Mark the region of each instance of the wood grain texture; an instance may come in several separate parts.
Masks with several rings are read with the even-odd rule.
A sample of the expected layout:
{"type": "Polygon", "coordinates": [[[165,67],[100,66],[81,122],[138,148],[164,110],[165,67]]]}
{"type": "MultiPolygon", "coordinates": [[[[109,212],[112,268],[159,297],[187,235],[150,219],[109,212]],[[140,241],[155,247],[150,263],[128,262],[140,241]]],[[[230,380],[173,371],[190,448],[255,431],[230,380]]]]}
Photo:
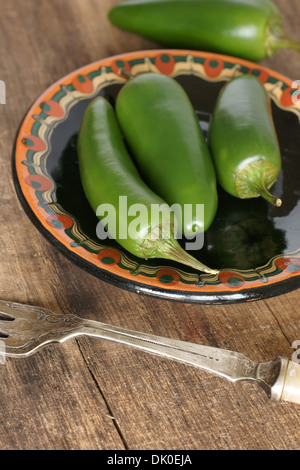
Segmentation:
{"type": "MultiPolygon", "coordinates": [[[[156,44],[120,30],[109,24],[107,14],[110,7],[119,1],[105,0],[2,0],[0,22],[0,79],[5,81],[7,88],[7,105],[0,105],[0,168],[1,172],[0,249],[1,262],[0,279],[0,298],[46,307],[57,312],[68,312],[137,330],[239,351],[258,361],[270,360],[278,355],[292,356],[291,342],[300,338],[299,290],[283,296],[258,302],[235,305],[204,306],[164,301],[124,291],[102,282],[75,266],[48,243],[29,221],[18,202],[11,175],[11,155],[15,136],[22,117],[34,99],[56,80],[80,66],[111,55],[142,49],[157,48],[156,44]]],[[[251,384],[232,384],[189,367],[95,339],[80,338],[61,345],[53,345],[26,360],[7,359],[6,364],[0,366],[1,397],[0,402],[0,449],[96,449],[165,450],[169,449],[200,450],[248,449],[293,450],[300,449],[300,408],[293,405],[271,403],[262,390],[251,384]]],[[[273,59],[264,60],[264,64],[294,79],[300,79],[300,57],[294,51],[279,51],[273,59]]],[[[287,30],[300,42],[299,24],[300,8],[299,0],[275,0],[284,15],[287,30]]]]}

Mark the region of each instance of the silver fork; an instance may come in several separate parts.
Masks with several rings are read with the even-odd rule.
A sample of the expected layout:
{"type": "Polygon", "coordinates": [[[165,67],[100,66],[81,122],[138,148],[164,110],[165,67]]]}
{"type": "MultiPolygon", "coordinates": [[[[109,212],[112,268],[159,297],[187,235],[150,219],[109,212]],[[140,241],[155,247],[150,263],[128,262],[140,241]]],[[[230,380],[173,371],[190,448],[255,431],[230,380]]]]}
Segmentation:
{"type": "Polygon", "coordinates": [[[118,343],[193,366],[235,382],[244,380],[257,382],[265,391],[270,399],[278,401],[286,401],[300,404],[300,365],[290,361],[286,358],[280,357],[265,363],[256,363],[240,353],[202,345],[166,338],[129,330],[99,322],[80,318],[72,314],[60,315],[43,308],[10,302],[0,300],[0,357],[26,357],[36,352],[48,344],[56,342],[61,343],[69,339],[82,335],[91,336],[118,343]]]}

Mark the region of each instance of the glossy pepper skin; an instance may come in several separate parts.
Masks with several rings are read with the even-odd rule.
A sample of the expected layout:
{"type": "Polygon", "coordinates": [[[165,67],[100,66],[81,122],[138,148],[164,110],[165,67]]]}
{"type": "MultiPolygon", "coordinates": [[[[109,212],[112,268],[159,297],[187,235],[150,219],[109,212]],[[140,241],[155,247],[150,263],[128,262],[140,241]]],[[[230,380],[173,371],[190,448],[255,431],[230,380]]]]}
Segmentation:
{"type": "Polygon", "coordinates": [[[113,209],[116,214],[114,232],[111,236],[130,253],[140,258],[162,258],[171,259],[208,273],[213,274],[218,272],[205,266],[182,249],[175,237],[177,223],[173,213],[165,202],[152,191],[142,180],[127,150],[112,106],[104,97],[98,97],[91,102],[85,111],[80,130],[77,144],[80,176],[85,195],[93,210],[104,223],[107,216],[105,212],[99,212],[99,206],[106,204],[105,208],[113,209]],[[126,197],[127,211],[120,211],[120,197],[126,197]],[[159,215],[153,218],[152,206],[161,208],[159,215]],[[134,209],[137,208],[136,203],[141,205],[146,209],[138,215],[134,209]],[[134,232],[130,230],[130,224],[137,222],[137,216],[138,220],[137,226],[134,232]]]}
{"type": "Polygon", "coordinates": [[[269,0],[128,0],[119,3],[110,10],[108,17],[113,24],[121,28],[148,38],[168,47],[205,50],[227,54],[255,61],[259,61],[272,54],[279,48],[293,48],[299,50],[299,45],[287,37],[283,30],[282,18],[276,6],[269,0]]]}
{"type": "Polygon", "coordinates": [[[151,73],[146,73],[135,77],[128,81],[118,94],[116,105],[116,114],[121,128],[134,158],[137,166],[148,185],[171,206],[178,204],[182,218],[182,235],[189,237],[194,236],[207,230],[214,218],[218,204],[216,184],[216,177],[210,153],[194,109],[186,93],[179,83],[172,78],[161,74],[151,73]],[[204,215],[197,212],[197,205],[204,205],[204,215]],[[192,210],[188,214],[188,206],[192,210]]]}
{"type": "Polygon", "coordinates": [[[281,206],[281,200],[270,194],[269,190],[275,182],[281,169],[281,155],[275,128],[272,117],[270,100],[264,87],[256,77],[249,75],[241,75],[228,82],[221,91],[216,103],[212,118],[209,136],[210,148],[217,174],[218,181],[223,189],[232,195],[242,199],[262,196],[275,206],[281,206]]]}

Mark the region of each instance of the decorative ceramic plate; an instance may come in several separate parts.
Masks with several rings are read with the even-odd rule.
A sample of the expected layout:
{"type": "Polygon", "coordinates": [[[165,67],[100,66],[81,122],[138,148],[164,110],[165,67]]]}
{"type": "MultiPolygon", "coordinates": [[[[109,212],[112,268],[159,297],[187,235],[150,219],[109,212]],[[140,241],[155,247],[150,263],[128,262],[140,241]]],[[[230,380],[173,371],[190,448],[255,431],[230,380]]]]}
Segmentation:
{"type": "Polygon", "coordinates": [[[25,210],[35,224],[48,239],[74,262],[101,279],[128,290],[168,299],[188,302],[213,303],[251,301],[282,294],[300,287],[300,104],[294,104],[292,81],[259,65],[231,57],[201,52],[177,50],[154,50],[126,54],[105,59],[77,70],[55,83],[35,101],[21,124],[16,140],[13,162],[16,189],[25,210]],[[271,98],[273,115],[283,159],[283,169],[272,192],[283,199],[282,208],[273,208],[261,198],[241,201],[225,194],[220,190],[219,209],[211,228],[206,232],[204,248],[197,253],[190,253],[208,266],[221,269],[220,275],[208,275],[166,260],[142,260],[133,256],[111,240],[99,240],[96,235],[97,220],[83,194],[77,164],[76,141],[83,113],[90,101],[98,95],[104,95],[113,103],[124,82],[118,72],[121,67],[130,70],[133,75],[148,72],[162,73],[174,77],[186,90],[197,112],[202,130],[207,133],[213,108],[219,92],[224,83],[239,74],[253,74],[261,80],[271,98]]]}

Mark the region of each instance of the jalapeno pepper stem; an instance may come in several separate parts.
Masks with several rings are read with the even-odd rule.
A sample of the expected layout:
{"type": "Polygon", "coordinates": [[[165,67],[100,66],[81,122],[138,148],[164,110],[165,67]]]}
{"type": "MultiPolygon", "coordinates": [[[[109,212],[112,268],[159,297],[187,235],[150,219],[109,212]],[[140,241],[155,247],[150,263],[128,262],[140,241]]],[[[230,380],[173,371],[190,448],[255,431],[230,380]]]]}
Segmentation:
{"type": "Polygon", "coordinates": [[[212,269],[205,265],[201,262],[193,257],[182,248],[177,241],[173,240],[168,240],[164,245],[164,251],[167,258],[178,262],[191,267],[197,270],[210,274],[215,275],[219,274],[219,270],[212,269]],[[169,244],[168,242],[173,242],[169,244]]]}
{"type": "Polygon", "coordinates": [[[296,52],[300,52],[300,44],[290,38],[282,32],[283,33],[279,36],[280,35],[273,36],[273,40],[269,43],[270,56],[271,55],[279,49],[292,49],[298,51],[296,52]]]}
{"type": "Polygon", "coordinates": [[[237,173],[235,177],[235,187],[239,197],[243,199],[262,196],[262,197],[274,206],[279,207],[282,205],[282,200],[278,198],[270,193],[269,188],[271,188],[275,182],[279,171],[279,169],[273,164],[264,160],[258,160],[249,164],[237,173]]]}
{"type": "Polygon", "coordinates": [[[268,202],[273,205],[279,208],[282,204],[282,200],[279,198],[270,193],[265,184],[261,183],[262,184],[258,184],[250,180],[248,180],[244,179],[245,183],[247,184],[248,188],[253,190],[258,195],[262,197],[268,202]]]}
{"type": "Polygon", "coordinates": [[[282,202],[280,198],[278,198],[270,193],[267,189],[268,188],[260,187],[256,186],[257,191],[260,195],[262,197],[266,200],[271,204],[277,207],[280,207],[282,204],[282,202]]]}
{"type": "Polygon", "coordinates": [[[268,56],[272,56],[278,49],[292,49],[300,52],[300,44],[295,41],[288,36],[285,32],[283,28],[283,19],[280,14],[274,13],[276,14],[271,15],[269,22],[267,26],[265,40],[265,45],[268,56]]]}
{"type": "Polygon", "coordinates": [[[145,259],[154,258],[162,258],[172,260],[193,268],[199,271],[215,275],[219,273],[219,271],[208,267],[185,251],[180,245],[176,239],[172,236],[167,238],[163,238],[162,234],[164,229],[160,226],[150,232],[143,245],[141,248],[144,255],[145,259]],[[159,236],[153,237],[154,233],[159,236]]]}

